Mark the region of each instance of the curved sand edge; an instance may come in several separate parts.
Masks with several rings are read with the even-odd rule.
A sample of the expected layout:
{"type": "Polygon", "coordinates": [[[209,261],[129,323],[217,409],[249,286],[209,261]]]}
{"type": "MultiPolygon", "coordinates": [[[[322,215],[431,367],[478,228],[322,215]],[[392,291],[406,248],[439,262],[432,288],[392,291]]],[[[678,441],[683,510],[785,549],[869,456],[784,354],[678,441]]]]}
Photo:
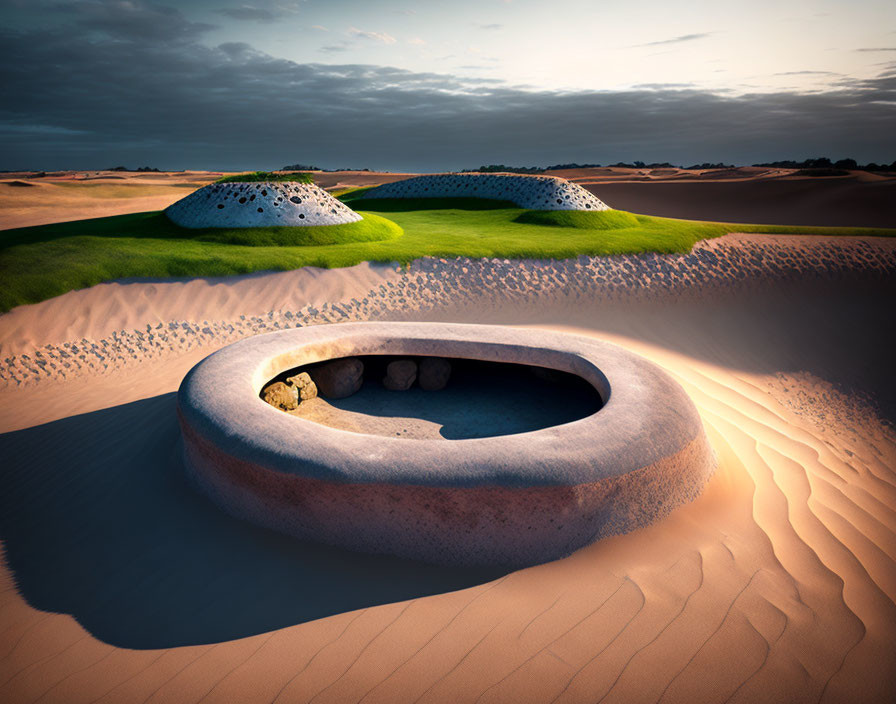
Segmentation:
{"type": "MultiPolygon", "coordinates": [[[[169,457],[176,434],[173,393],[187,368],[227,340],[185,333],[148,353],[120,347],[121,367],[0,391],[0,451],[5,461],[0,499],[6,566],[0,573],[0,696],[5,701],[232,701],[251,696],[264,701],[508,701],[665,701],[891,701],[896,690],[891,645],[896,626],[896,435],[855,391],[884,392],[892,382],[880,322],[887,319],[893,279],[888,269],[857,270],[870,246],[881,261],[892,261],[892,248],[840,240],[823,263],[783,277],[778,269],[756,286],[732,282],[692,287],[692,296],[662,287],[654,296],[626,295],[638,278],[612,297],[587,266],[580,270],[495,262],[443,280],[438,306],[409,287],[430,281],[425,272],[391,273],[374,287],[353,283],[344,271],[322,272],[321,281],[283,292],[290,310],[300,310],[333,273],[345,293],[321,311],[321,319],[345,319],[379,285],[393,308],[368,307],[371,315],[544,326],[615,341],[662,365],[695,401],[721,463],[703,495],[653,527],[602,541],[565,559],[461,590],[356,606],[327,617],[269,626],[209,639],[213,626],[235,621],[232,603],[251,613],[266,601],[282,611],[302,593],[302,580],[283,582],[269,545],[259,559],[258,541],[234,524],[223,548],[201,504],[184,504],[174,485],[147,483],[169,457]],[[130,490],[144,497],[153,520],[139,510],[123,524],[105,522],[89,499],[134,501],[130,490]],[[220,578],[189,582],[191,567],[220,578]],[[512,287],[541,286],[529,297],[512,287]],[[239,601],[227,586],[245,588],[239,601]],[[102,562],[111,549],[118,560],[102,562]]],[[[122,320],[146,320],[171,296],[184,294],[184,285],[132,284],[118,298],[122,320]]],[[[209,321],[231,320],[225,290],[200,282],[211,296],[189,303],[209,321]]],[[[70,305],[67,315],[82,336],[98,340],[113,336],[82,307],[70,305]]],[[[761,250],[737,244],[742,272],[757,253],[773,261],[776,245],[761,250]]],[[[267,277],[246,284],[248,306],[269,295],[267,277]]],[[[246,322],[246,334],[287,320],[283,311],[246,322]]],[[[345,575],[371,581],[377,572],[345,575]]]]}
{"type": "Polygon", "coordinates": [[[772,282],[836,282],[842,279],[885,281],[896,273],[896,239],[734,234],[698,242],[688,254],[587,257],[563,260],[452,259],[428,258],[416,260],[407,267],[370,263],[332,270],[308,267],[294,271],[166,282],[112,282],[73,292],[40,303],[18,307],[0,317],[0,384],[17,386],[86,372],[103,373],[178,351],[182,353],[212,344],[221,345],[258,333],[311,324],[369,320],[414,320],[427,313],[438,320],[475,306],[481,313],[475,322],[500,321],[509,309],[524,310],[532,305],[567,308],[582,300],[603,306],[624,302],[670,299],[695,301],[713,297],[736,298],[742,291],[761,292],[772,282]]]}

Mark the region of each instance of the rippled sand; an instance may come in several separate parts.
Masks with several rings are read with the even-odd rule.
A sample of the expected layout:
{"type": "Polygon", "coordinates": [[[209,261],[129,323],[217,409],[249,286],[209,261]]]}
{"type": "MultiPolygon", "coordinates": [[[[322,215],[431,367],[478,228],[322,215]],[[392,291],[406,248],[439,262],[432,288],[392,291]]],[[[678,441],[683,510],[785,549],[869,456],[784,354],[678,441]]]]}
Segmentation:
{"type": "Polygon", "coordinates": [[[311,701],[319,702],[892,701],[896,692],[893,640],[896,635],[896,444],[891,330],[896,250],[888,240],[731,236],[699,245],[692,254],[542,262],[423,260],[406,269],[366,265],[335,271],[305,270],[223,281],[105,284],[0,316],[0,520],[4,549],[0,601],[0,701],[84,702],[311,701]],[[188,490],[181,478],[173,391],[192,364],[230,340],[286,326],[365,319],[447,320],[547,327],[614,341],[660,364],[682,383],[700,411],[721,464],[701,497],[650,528],[599,542],[561,561],[507,574],[440,569],[306,546],[228,518],[188,490]]]}

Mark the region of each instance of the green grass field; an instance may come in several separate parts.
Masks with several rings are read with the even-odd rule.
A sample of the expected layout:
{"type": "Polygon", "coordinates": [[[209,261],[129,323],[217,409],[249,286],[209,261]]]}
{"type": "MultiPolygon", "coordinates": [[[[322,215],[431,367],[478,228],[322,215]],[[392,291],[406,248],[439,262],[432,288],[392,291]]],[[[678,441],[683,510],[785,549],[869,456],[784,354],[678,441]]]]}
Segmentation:
{"type": "Polygon", "coordinates": [[[364,189],[341,194],[346,203],[363,214],[363,222],[336,226],[231,230],[188,230],[175,226],[161,213],[143,213],[0,231],[0,312],[110,280],[135,277],[152,278],[235,275],[265,270],[287,270],[305,266],[333,268],[353,265],[363,261],[409,262],[422,256],[560,259],[578,256],[649,252],[669,253],[689,251],[696,241],[735,232],[799,234],[896,236],[896,230],[743,225],[668,219],[614,211],[599,213],[572,213],[568,211],[527,211],[506,203],[476,199],[400,200],[363,199],[364,189]]]}

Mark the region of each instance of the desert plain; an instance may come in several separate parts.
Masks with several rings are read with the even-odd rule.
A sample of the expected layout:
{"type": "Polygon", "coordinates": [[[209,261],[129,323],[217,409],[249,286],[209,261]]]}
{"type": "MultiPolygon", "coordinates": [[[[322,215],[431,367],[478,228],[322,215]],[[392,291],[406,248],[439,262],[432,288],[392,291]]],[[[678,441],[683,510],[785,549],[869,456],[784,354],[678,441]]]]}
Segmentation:
{"type": "MultiPolygon", "coordinates": [[[[682,253],[538,260],[428,258],[409,263],[364,263],[348,268],[261,272],[240,277],[111,281],[12,310],[0,316],[0,511],[0,701],[11,702],[889,702],[896,698],[896,401],[893,364],[896,238],[741,234],[734,231],[682,253]],[[227,517],[185,485],[181,464],[174,394],[187,371],[203,357],[238,338],[291,326],[362,320],[487,323],[564,331],[614,342],[659,364],[683,386],[696,405],[718,458],[718,468],[698,499],[648,528],[602,540],[562,560],[517,571],[442,568],[307,545],[227,517]]],[[[807,178],[791,170],[752,168],[693,172],[681,170],[583,169],[555,174],[576,181],[616,208],[670,217],[791,225],[896,227],[896,178],[879,173],[807,178]]],[[[0,181],[0,229],[161,209],[221,175],[204,172],[160,173],[65,172],[57,175],[7,174],[0,181]]],[[[374,185],[406,176],[369,172],[318,173],[317,184],[329,189],[374,185]]]]}

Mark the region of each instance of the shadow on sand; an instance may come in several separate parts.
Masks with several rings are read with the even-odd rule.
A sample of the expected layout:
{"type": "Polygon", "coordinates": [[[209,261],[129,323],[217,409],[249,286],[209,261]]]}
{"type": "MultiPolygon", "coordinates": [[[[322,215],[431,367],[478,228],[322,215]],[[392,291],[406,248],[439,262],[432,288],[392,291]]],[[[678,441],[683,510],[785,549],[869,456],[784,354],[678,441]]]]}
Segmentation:
{"type": "MultiPolygon", "coordinates": [[[[454,439],[482,438],[529,432],[578,420],[598,412],[603,404],[600,394],[581,377],[559,371],[538,369],[525,365],[452,358],[452,372],[446,388],[436,391],[425,391],[416,384],[411,388],[400,392],[387,390],[381,381],[387,374],[387,364],[397,358],[392,356],[361,356],[364,366],[364,384],[357,393],[342,399],[318,399],[312,404],[303,404],[296,414],[322,424],[354,431],[390,436],[402,435],[409,423],[417,425],[415,437],[454,439]],[[419,420],[431,426],[421,433],[419,420]]],[[[281,373],[275,379],[284,380],[303,369],[299,367],[281,373]]]]}
{"type": "Polygon", "coordinates": [[[119,647],[145,649],[218,642],[257,634],[351,610],[465,588],[491,580],[504,573],[493,569],[441,568],[393,558],[369,556],[301,542],[231,518],[191,490],[183,475],[173,392],[156,397],[0,435],[0,454],[5,466],[0,475],[0,532],[18,589],[33,608],[70,614],[96,638],[119,647]]]}

